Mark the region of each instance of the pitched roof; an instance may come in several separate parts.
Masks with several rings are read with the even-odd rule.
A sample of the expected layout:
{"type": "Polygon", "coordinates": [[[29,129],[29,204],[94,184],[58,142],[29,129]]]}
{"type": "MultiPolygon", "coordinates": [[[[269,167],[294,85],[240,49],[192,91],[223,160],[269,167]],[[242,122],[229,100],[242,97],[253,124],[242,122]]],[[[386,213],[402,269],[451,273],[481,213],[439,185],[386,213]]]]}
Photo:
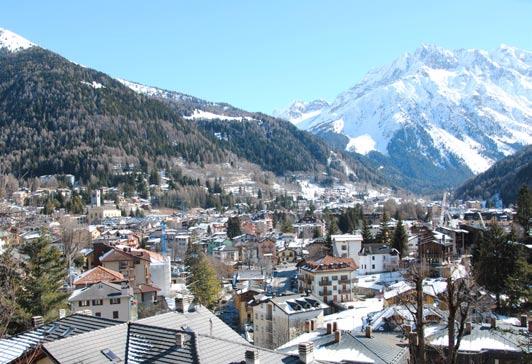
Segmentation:
{"type": "Polygon", "coordinates": [[[126,350],[125,354],[128,363],[144,363],[148,362],[167,363],[197,363],[198,359],[195,334],[193,332],[181,330],[175,330],[153,326],[144,325],[131,322],[128,326],[126,341],[126,350]],[[176,341],[177,335],[182,335],[183,341],[183,347],[176,345],[176,341]]]}
{"type": "Polygon", "coordinates": [[[145,284],[140,284],[134,288],[134,293],[141,293],[156,292],[161,290],[161,289],[153,285],[145,284]]]}
{"type": "Polygon", "coordinates": [[[173,329],[188,327],[193,331],[198,334],[210,335],[227,339],[239,343],[247,343],[247,341],[210,311],[204,307],[197,305],[194,311],[182,313],[174,311],[146,318],[136,321],[136,322],[148,325],[163,327],[173,329]],[[211,331],[211,321],[212,323],[212,334],[211,331]]]}
{"type": "Polygon", "coordinates": [[[292,314],[313,311],[317,311],[324,310],[330,307],[314,296],[310,295],[308,296],[304,294],[294,294],[296,295],[280,296],[271,298],[270,301],[278,307],[287,314],[292,314]]]}
{"type": "Polygon", "coordinates": [[[330,334],[326,334],[325,329],[318,329],[318,330],[300,335],[277,349],[280,352],[297,355],[298,351],[298,344],[304,342],[312,342],[314,346],[314,356],[316,361],[321,362],[344,362],[371,363],[379,364],[400,363],[406,363],[408,356],[408,350],[401,338],[394,334],[374,333],[371,338],[366,338],[365,335],[351,333],[347,331],[343,331],[338,343],[335,339],[335,333],[330,334]]]}
{"type": "Polygon", "coordinates": [[[115,298],[120,297],[127,297],[131,295],[131,289],[123,290],[121,286],[117,284],[106,282],[100,282],[89,286],[74,290],[68,299],[69,302],[76,301],[96,299],[103,299],[111,297],[115,298]]]}
{"type": "Polygon", "coordinates": [[[257,350],[262,362],[273,363],[299,363],[298,357],[256,347],[250,344],[211,312],[201,306],[196,307],[196,311],[183,313],[171,312],[139,320],[134,323],[125,323],[82,335],[44,344],[44,351],[59,363],[77,363],[82,362],[86,364],[108,362],[108,355],[115,356],[124,362],[137,363],[155,362],[162,363],[239,363],[245,359],[245,350],[257,350]],[[184,348],[179,348],[175,345],[177,333],[184,335],[184,348]]]}
{"type": "Polygon", "coordinates": [[[122,322],[119,321],[79,314],[74,314],[41,326],[37,328],[6,339],[0,339],[0,363],[8,363],[19,358],[31,349],[36,347],[38,344],[50,342],[69,337],[117,325],[122,322]]]}
{"type": "Polygon", "coordinates": [[[124,281],[124,276],[120,273],[102,266],[98,266],[83,273],[78,279],[73,282],[75,286],[85,285],[89,285],[97,283],[102,281],[107,282],[117,282],[124,281]]]}
{"type": "Polygon", "coordinates": [[[328,255],[324,257],[314,261],[310,260],[305,263],[301,268],[313,272],[320,271],[351,271],[357,269],[358,267],[354,260],[352,258],[348,258],[334,257],[328,255]]]}
{"type": "Polygon", "coordinates": [[[119,261],[139,259],[150,261],[150,255],[144,250],[137,250],[125,247],[121,249],[115,247],[104,254],[100,259],[101,262],[106,262],[119,261]]]}

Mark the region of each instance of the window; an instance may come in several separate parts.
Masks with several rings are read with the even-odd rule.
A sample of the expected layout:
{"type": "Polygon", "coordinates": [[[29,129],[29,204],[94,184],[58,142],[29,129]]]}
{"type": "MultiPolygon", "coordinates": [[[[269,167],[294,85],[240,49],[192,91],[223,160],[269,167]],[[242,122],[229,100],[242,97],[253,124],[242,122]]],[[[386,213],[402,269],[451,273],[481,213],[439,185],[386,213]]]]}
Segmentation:
{"type": "Polygon", "coordinates": [[[119,261],[119,270],[121,271],[127,269],[127,261],[119,261]]]}
{"type": "Polygon", "coordinates": [[[347,250],[347,246],[346,245],[342,245],[342,250],[347,250]]]}
{"type": "Polygon", "coordinates": [[[375,260],[375,256],[372,256],[372,260],[375,260]]]}
{"type": "Polygon", "coordinates": [[[95,317],[101,317],[101,312],[95,312],[95,317]]]}
{"type": "Polygon", "coordinates": [[[85,307],[90,306],[90,301],[88,300],[84,300],[86,301],[79,301],[79,306],[81,307],[85,307]]]}
{"type": "Polygon", "coordinates": [[[119,311],[113,311],[113,319],[118,319],[119,317],[119,311]]]}
{"type": "Polygon", "coordinates": [[[332,280],[338,280],[338,276],[332,276],[332,280]]]}
{"type": "Polygon", "coordinates": [[[92,305],[94,306],[98,306],[103,305],[103,299],[93,299],[92,301],[92,305]]]}
{"type": "Polygon", "coordinates": [[[111,298],[110,300],[110,304],[119,304],[121,303],[121,299],[119,298],[111,298]]]}
{"type": "Polygon", "coordinates": [[[375,269],[375,265],[373,263],[372,265],[372,269],[375,269]]]}

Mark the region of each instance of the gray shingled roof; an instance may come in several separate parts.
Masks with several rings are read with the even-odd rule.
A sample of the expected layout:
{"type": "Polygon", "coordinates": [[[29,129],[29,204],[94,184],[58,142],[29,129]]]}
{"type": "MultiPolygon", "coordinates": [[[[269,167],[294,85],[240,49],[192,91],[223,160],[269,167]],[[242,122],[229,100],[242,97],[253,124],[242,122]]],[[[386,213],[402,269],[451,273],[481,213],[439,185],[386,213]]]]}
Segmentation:
{"type": "Polygon", "coordinates": [[[157,327],[132,323],[128,325],[126,351],[127,363],[184,363],[197,363],[198,359],[196,349],[195,337],[194,333],[181,330],[173,330],[157,327]],[[181,347],[176,345],[176,335],[183,335],[183,346],[181,347]]]}
{"type": "Polygon", "coordinates": [[[43,349],[59,363],[71,363],[96,364],[110,362],[101,351],[105,350],[109,350],[116,354],[123,362],[126,345],[127,323],[122,324],[107,328],[47,343],[43,344],[43,349]]]}
{"type": "Polygon", "coordinates": [[[246,344],[237,343],[230,340],[226,340],[222,338],[216,338],[206,335],[197,335],[197,340],[198,354],[200,363],[215,364],[221,364],[240,363],[245,360],[245,354],[246,350],[256,350],[259,354],[259,359],[261,363],[285,363],[289,364],[294,363],[300,363],[298,356],[290,355],[256,347],[248,343],[246,344]]]}
{"type": "Polygon", "coordinates": [[[44,349],[52,358],[61,363],[82,363],[86,364],[110,362],[105,353],[116,356],[123,362],[132,363],[206,363],[210,364],[227,363],[240,363],[245,360],[245,350],[258,350],[262,363],[299,363],[298,357],[255,347],[247,342],[206,309],[201,307],[195,312],[190,312],[185,314],[172,312],[140,320],[135,323],[124,324],[45,344],[44,349]],[[183,348],[175,346],[177,333],[185,334],[185,344],[183,348]],[[213,320],[213,336],[201,332],[210,331],[209,319],[212,315],[217,320],[213,320]]]}
{"type": "Polygon", "coordinates": [[[280,352],[295,355],[298,353],[298,344],[302,342],[312,342],[314,346],[314,352],[315,358],[321,362],[337,362],[353,360],[359,362],[371,362],[377,364],[401,364],[406,363],[408,356],[408,349],[405,342],[398,336],[394,334],[378,333],[374,333],[370,339],[363,335],[353,334],[344,330],[341,336],[340,342],[335,342],[335,333],[327,334],[324,329],[320,329],[310,333],[305,333],[296,338],[277,349],[280,352]]]}
{"type": "Polygon", "coordinates": [[[74,314],[47,324],[41,326],[37,328],[9,338],[0,340],[0,363],[8,363],[19,358],[30,349],[35,347],[39,344],[54,341],[108,327],[114,326],[122,322],[119,321],[79,314],[74,314]]]}
{"type": "Polygon", "coordinates": [[[138,323],[172,329],[183,329],[188,328],[197,334],[210,335],[215,337],[224,338],[239,343],[248,343],[247,341],[210,311],[202,306],[196,306],[195,311],[191,312],[182,313],[174,311],[146,318],[136,321],[138,323]],[[210,328],[212,320],[212,334],[210,328]]]}

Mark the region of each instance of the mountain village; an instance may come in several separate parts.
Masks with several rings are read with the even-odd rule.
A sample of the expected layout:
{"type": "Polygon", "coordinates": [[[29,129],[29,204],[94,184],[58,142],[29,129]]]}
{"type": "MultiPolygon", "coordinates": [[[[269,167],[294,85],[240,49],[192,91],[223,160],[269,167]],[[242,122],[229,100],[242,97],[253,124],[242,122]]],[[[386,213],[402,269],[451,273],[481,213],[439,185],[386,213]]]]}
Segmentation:
{"type": "MultiPolygon", "coordinates": [[[[515,208],[485,207],[481,201],[449,201],[447,192],[439,201],[415,201],[421,218],[405,218],[407,202],[388,194],[370,197],[362,193],[352,195],[339,187],[309,200],[297,195],[284,195],[291,208],[277,207],[273,210],[256,209],[264,202],[254,196],[250,205],[243,204],[230,208],[177,211],[153,208],[149,199],[129,198],[106,199],[110,191],[104,188],[90,191],[90,201],[74,214],[60,208],[49,210],[38,203],[43,195],[69,201],[80,197],[74,176],[68,176],[70,187],[14,190],[2,203],[0,249],[26,261],[22,246],[45,242],[59,251],[68,268],[59,288],[65,298],[48,317],[33,316],[29,322],[18,323],[25,330],[0,340],[0,363],[108,362],[143,362],[163,351],[172,362],[322,363],[344,362],[377,363],[408,363],[410,349],[425,340],[427,360],[439,360],[447,352],[448,320],[458,320],[462,343],[456,353],[460,358],[477,362],[523,362],[529,360],[532,319],[528,314],[505,316],[496,311],[500,302],[509,304],[510,296],[481,287],[472,280],[472,255],[481,235],[496,226],[508,233],[519,228],[521,235],[531,235],[517,223],[515,208]],[[190,266],[204,259],[209,268],[202,272],[190,266]]],[[[530,259],[530,245],[519,250],[520,259],[530,259]]]]}
{"type": "MultiPolygon", "coordinates": [[[[195,2],[167,2],[160,11],[154,25],[151,5],[141,12],[136,4],[108,18],[108,29],[95,18],[84,29],[78,11],[66,14],[47,5],[43,15],[30,8],[24,10],[28,35],[32,35],[48,49],[0,27],[0,364],[182,363],[506,364],[532,363],[532,51],[503,44],[490,51],[478,48],[447,48],[419,42],[428,29],[402,33],[418,21],[406,19],[406,2],[395,8],[390,4],[361,29],[365,13],[347,2],[299,6],[283,2],[281,9],[261,11],[262,1],[239,6],[223,1],[223,13],[194,9],[195,2]],[[324,92],[328,100],[295,101],[288,108],[268,113],[282,98],[297,91],[310,100],[324,92]],[[419,47],[363,75],[364,68],[414,44],[419,47]],[[352,76],[362,78],[332,99],[333,87],[346,87],[352,76]],[[406,40],[392,47],[394,33],[381,37],[384,27],[406,40]],[[62,26],[60,42],[51,42],[54,27],[62,26]],[[169,89],[130,81],[134,76],[169,89]],[[81,64],[102,65],[102,72],[81,64]]],[[[502,39],[474,40],[455,24],[445,26],[443,38],[426,36],[428,40],[458,47],[470,44],[486,47],[502,39]]],[[[462,15],[469,31],[475,21],[462,9],[445,9],[458,24],[462,15]]],[[[80,13],[92,20],[91,10],[109,16],[107,6],[88,6],[80,13]]],[[[494,28],[502,34],[503,12],[478,34],[494,28]]],[[[2,7],[6,15],[16,3],[2,7]]],[[[514,1],[515,8],[530,5],[514,1]]]]}

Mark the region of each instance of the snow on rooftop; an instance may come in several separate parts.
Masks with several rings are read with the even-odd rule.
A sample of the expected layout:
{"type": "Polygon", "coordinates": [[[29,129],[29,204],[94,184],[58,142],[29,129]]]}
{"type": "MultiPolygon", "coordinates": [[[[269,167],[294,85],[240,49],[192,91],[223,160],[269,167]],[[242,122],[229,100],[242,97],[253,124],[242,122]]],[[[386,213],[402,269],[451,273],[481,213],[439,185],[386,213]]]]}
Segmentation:
{"type": "Polygon", "coordinates": [[[377,298],[369,298],[362,301],[346,302],[342,304],[345,307],[354,307],[331,315],[324,316],[324,326],[329,322],[337,322],[339,330],[349,330],[360,331],[363,325],[363,321],[367,318],[368,314],[381,311],[383,308],[384,300],[377,298]]]}
{"type": "MultiPolygon", "coordinates": [[[[493,350],[512,351],[522,351],[517,345],[511,345],[509,341],[502,339],[498,340],[493,336],[475,336],[465,335],[462,339],[459,349],[461,351],[468,351],[477,352],[482,351],[485,349],[493,350]]],[[[431,345],[440,346],[444,346],[448,345],[448,335],[444,335],[430,341],[431,345]]]]}
{"type": "Polygon", "coordinates": [[[35,46],[35,44],[24,38],[6,29],[0,28],[0,49],[6,49],[11,52],[15,52],[29,48],[35,46]]]}

